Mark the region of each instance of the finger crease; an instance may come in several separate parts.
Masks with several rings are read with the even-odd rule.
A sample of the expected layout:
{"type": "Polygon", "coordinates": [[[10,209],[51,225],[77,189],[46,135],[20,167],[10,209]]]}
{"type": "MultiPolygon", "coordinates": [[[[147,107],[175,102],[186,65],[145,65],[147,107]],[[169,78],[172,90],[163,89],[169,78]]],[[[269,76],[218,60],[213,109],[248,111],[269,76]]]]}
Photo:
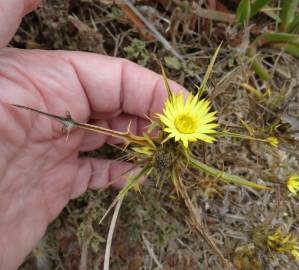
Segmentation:
{"type": "Polygon", "coordinates": [[[94,177],[95,172],[95,168],[93,163],[92,161],[88,161],[88,163],[90,167],[90,175],[88,180],[88,184],[87,187],[89,187],[92,182],[92,181],[95,176],[94,177]]]}
{"type": "Polygon", "coordinates": [[[83,93],[84,93],[89,110],[89,114],[87,119],[90,119],[91,112],[92,110],[92,106],[89,98],[87,94],[87,92],[82,81],[81,81],[79,72],[78,71],[75,64],[73,63],[71,59],[70,58],[69,62],[71,65],[79,83],[83,93]]]}
{"type": "Polygon", "coordinates": [[[120,106],[119,104],[121,110],[125,109],[123,108],[124,104],[124,97],[125,99],[124,92],[124,78],[125,64],[125,60],[123,63],[122,61],[120,75],[119,96],[119,102],[120,106]]]}
{"type": "Polygon", "coordinates": [[[147,112],[147,116],[150,117],[151,117],[151,115],[155,98],[156,93],[158,84],[159,84],[160,80],[161,79],[157,79],[154,85],[152,93],[151,98],[147,112]]]}

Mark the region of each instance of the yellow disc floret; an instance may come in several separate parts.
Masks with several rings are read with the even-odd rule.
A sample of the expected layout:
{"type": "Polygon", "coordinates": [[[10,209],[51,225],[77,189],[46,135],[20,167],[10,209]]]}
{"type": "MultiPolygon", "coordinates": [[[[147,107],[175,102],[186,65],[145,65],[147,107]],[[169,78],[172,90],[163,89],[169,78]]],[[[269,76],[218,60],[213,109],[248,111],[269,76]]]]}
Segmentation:
{"type": "Polygon", "coordinates": [[[174,124],[178,131],[184,134],[190,134],[195,132],[196,130],[197,125],[196,124],[196,120],[192,115],[186,114],[181,114],[183,115],[178,115],[175,119],[174,124]]]}
{"type": "Polygon", "coordinates": [[[209,112],[211,108],[210,102],[206,100],[199,100],[198,95],[194,96],[190,93],[185,102],[184,99],[183,92],[178,95],[172,95],[166,102],[163,110],[163,114],[158,114],[161,121],[165,126],[163,130],[164,132],[169,133],[166,140],[173,138],[177,141],[181,141],[186,149],[189,142],[193,142],[199,140],[211,143],[217,139],[209,135],[210,134],[216,133],[215,128],[219,125],[215,123],[211,123],[217,119],[215,115],[217,112],[209,112]]]}

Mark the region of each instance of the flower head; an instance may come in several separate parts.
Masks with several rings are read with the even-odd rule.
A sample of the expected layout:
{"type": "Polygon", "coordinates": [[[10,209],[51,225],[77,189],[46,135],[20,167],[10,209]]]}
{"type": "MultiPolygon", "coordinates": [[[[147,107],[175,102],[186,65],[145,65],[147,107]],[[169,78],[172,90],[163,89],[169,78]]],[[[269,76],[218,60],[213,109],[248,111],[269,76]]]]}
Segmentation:
{"type": "Polygon", "coordinates": [[[299,245],[297,237],[294,234],[281,232],[283,231],[279,227],[272,235],[268,235],[267,238],[267,244],[269,249],[279,253],[287,253],[292,255],[297,259],[299,259],[299,245]]]}
{"type": "Polygon", "coordinates": [[[289,190],[292,194],[297,195],[297,191],[299,191],[299,175],[293,175],[288,178],[287,186],[289,190]]]}
{"type": "Polygon", "coordinates": [[[271,136],[267,138],[266,141],[270,144],[275,147],[277,147],[279,143],[279,140],[275,137],[271,136]]]}
{"type": "Polygon", "coordinates": [[[166,140],[173,138],[177,141],[181,141],[186,149],[189,142],[193,142],[199,140],[211,143],[217,139],[209,135],[210,134],[216,133],[215,128],[219,125],[211,122],[216,121],[217,117],[215,116],[216,112],[210,112],[211,105],[209,101],[202,99],[201,101],[198,96],[199,95],[194,96],[190,93],[185,102],[184,99],[183,92],[178,95],[172,94],[170,98],[166,102],[163,111],[164,114],[157,114],[163,124],[165,125],[164,132],[169,133],[166,140]]]}

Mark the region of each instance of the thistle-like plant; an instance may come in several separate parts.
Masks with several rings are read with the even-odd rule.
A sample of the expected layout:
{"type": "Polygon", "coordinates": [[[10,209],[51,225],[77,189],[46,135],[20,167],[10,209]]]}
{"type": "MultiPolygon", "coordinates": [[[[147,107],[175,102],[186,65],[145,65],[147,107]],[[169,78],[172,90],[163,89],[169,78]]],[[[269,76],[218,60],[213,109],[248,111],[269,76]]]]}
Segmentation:
{"type": "Polygon", "coordinates": [[[162,66],[162,73],[166,89],[168,93],[168,98],[164,104],[163,112],[150,119],[150,124],[144,132],[143,136],[138,136],[132,133],[129,126],[126,132],[121,132],[88,124],[77,122],[69,116],[64,117],[48,114],[35,109],[20,105],[15,106],[43,114],[61,122],[67,129],[75,127],[105,134],[120,138],[124,141],[123,149],[127,154],[128,160],[134,164],[134,168],[138,167],[141,169],[135,174],[129,175],[127,183],[124,188],[120,190],[119,194],[110,208],[122,200],[131,189],[139,188],[140,180],[145,177],[155,178],[158,183],[160,179],[170,180],[173,184],[178,196],[182,198],[190,212],[191,222],[198,232],[208,243],[213,250],[218,254],[222,261],[224,266],[228,267],[229,264],[204,228],[203,222],[189,196],[187,188],[185,187],[183,174],[190,169],[201,171],[206,174],[224,182],[248,187],[267,190],[272,188],[248,180],[236,175],[232,175],[210,166],[198,160],[192,152],[191,143],[197,142],[202,143],[213,143],[220,137],[235,137],[243,139],[249,139],[261,141],[274,145],[273,140],[268,138],[255,138],[251,136],[243,135],[219,130],[216,113],[212,108],[211,103],[208,99],[201,97],[205,90],[208,79],[220,48],[219,46],[211,60],[210,64],[201,84],[197,89],[197,94],[184,97],[183,93],[175,94],[169,86],[165,72],[162,66]],[[157,135],[152,137],[149,135],[154,129],[157,135]]]}

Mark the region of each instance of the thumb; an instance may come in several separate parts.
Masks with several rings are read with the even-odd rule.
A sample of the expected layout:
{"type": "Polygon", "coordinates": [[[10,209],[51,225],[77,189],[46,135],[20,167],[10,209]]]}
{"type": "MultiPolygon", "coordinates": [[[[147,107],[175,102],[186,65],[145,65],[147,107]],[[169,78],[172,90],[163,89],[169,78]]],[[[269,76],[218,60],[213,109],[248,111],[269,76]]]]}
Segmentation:
{"type": "Polygon", "coordinates": [[[21,22],[23,16],[37,7],[41,0],[0,0],[0,48],[6,46],[15,33],[21,22]]]}

